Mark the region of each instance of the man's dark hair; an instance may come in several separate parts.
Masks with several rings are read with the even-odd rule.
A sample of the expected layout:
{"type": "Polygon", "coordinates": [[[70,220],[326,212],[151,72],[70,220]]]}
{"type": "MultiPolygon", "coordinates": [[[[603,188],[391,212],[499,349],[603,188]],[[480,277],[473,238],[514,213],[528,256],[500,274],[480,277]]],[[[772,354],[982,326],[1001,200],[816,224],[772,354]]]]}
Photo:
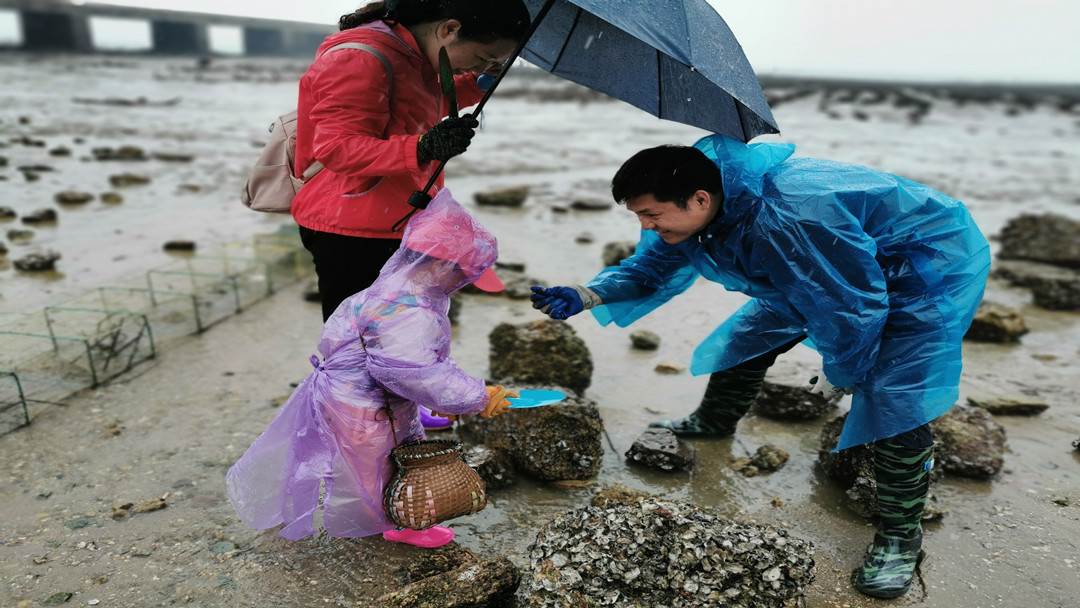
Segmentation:
{"type": "Polygon", "coordinates": [[[699,190],[707,191],[718,200],[723,199],[722,173],[713,161],[695,147],[666,145],[640,151],[624,162],[612,180],[612,195],[617,203],[622,204],[641,195],[650,194],[659,202],[671,202],[681,209],[686,209],[688,199],[699,190]]]}
{"type": "Polygon", "coordinates": [[[531,18],[527,8],[521,0],[385,0],[370,3],[353,12],[342,16],[339,21],[339,30],[351,29],[382,19],[399,23],[407,27],[420,23],[442,21],[455,18],[462,23],[460,34],[462,39],[484,44],[500,40],[520,41],[528,30],[531,18]]]}

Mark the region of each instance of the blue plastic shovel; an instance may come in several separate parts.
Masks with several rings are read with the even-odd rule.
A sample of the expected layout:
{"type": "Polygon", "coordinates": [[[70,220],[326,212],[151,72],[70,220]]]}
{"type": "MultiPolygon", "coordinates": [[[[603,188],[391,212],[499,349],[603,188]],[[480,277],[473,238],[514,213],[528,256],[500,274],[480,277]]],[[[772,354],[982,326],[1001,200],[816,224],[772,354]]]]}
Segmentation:
{"type": "Polygon", "coordinates": [[[552,390],[535,390],[530,389],[520,391],[519,397],[513,398],[508,398],[511,404],[511,408],[529,408],[550,405],[561,401],[565,399],[566,395],[560,391],[552,390]]]}

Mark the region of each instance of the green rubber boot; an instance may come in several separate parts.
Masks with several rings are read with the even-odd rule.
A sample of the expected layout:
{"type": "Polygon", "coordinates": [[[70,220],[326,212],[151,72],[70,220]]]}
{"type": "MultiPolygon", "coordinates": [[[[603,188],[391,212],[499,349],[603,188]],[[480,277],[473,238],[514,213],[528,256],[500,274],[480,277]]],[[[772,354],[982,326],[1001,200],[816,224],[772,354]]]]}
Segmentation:
{"type": "Polygon", "coordinates": [[[732,368],[712,373],[700,405],[694,412],[682,418],[671,420],[664,419],[652,422],[649,426],[655,428],[666,428],[681,436],[695,436],[726,437],[734,434],[738,421],[744,416],[756,400],[765,377],[766,370],[750,369],[741,369],[737,366],[732,368]]]}
{"type": "Polygon", "coordinates": [[[933,464],[933,447],[916,449],[892,446],[885,442],[875,445],[875,471],[877,482],[877,494],[881,518],[874,539],[863,565],[853,573],[853,585],[860,593],[879,598],[896,598],[910,590],[916,568],[924,556],[921,547],[923,535],[921,520],[930,482],[930,475],[933,464]]]}

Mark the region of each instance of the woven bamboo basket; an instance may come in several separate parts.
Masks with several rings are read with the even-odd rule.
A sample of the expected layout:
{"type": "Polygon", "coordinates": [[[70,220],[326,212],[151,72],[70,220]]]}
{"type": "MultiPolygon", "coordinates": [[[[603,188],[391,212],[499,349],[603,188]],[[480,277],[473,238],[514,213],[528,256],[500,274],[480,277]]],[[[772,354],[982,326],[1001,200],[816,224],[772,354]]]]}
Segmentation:
{"type": "Polygon", "coordinates": [[[405,443],[393,449],[390,455],[397,467],[397,473],[384,492],[384,511],[389,520],[396,525],[415,530],[423,530],[443,521],[481,511],[487,504],[485,485],[479,475],[464,461],[462,443],[456,440],[436,439],[405,443]]]}

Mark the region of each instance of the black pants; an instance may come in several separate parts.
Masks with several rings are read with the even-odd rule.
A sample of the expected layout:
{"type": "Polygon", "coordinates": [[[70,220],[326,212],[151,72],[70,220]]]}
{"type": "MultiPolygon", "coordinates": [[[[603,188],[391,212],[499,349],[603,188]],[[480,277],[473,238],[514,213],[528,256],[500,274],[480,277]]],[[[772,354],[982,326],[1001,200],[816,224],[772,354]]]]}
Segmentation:
{"type": "Polygon", "coordinates": [[[302,243],[306,249],[312,253],[321,297],[323,320],[327,320],[343,300],[368,287],[374,282],[384,264],[399,247],[401,241],[397,239],[386,239],[355,237],[311,230],[301,226],[299,230],[302,243]]]}

